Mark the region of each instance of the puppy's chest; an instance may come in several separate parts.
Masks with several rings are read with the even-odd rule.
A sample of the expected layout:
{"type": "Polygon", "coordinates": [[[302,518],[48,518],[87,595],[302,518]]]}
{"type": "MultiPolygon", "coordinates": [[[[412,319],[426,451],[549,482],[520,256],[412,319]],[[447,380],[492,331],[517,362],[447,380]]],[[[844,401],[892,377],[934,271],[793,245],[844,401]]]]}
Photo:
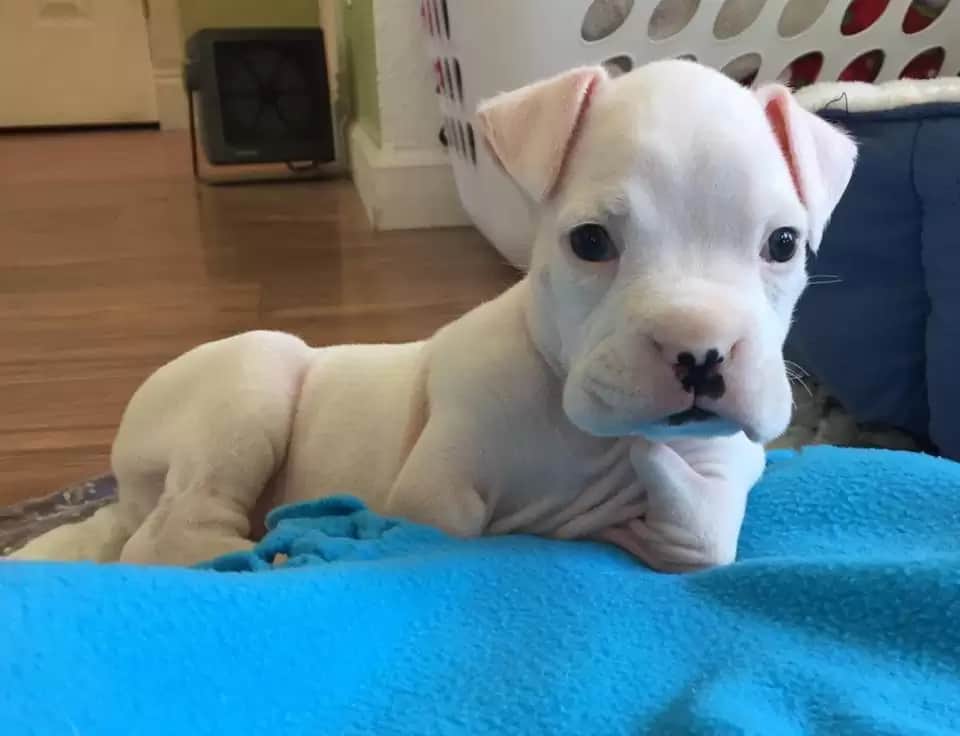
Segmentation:
{"type": "Polygon", "coordinates": [[[632,518],[636,505],[642,501],[643,491],[630,458],[631,439],[602,440],[555,432],[535,449],[517,444],[501,467],[502,475],[490,484],[491,519],[488,533],[532,533],[569,538],[589,535],[604,527],[632,518]]]}

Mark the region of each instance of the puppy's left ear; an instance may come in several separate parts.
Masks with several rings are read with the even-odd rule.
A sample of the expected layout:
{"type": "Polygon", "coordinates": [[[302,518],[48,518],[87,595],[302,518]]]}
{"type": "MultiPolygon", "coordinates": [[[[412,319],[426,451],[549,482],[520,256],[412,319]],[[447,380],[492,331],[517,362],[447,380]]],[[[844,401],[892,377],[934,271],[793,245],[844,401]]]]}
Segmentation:
{"type": "Polygon", "coordinates": [[[610,78],[602,65],[577,68],[513,91],[500,94],[480,104],[477,113],[480,130],[494,156],[505,171],[537,202],[546,201],[556,188],[595,89],[610,78]]]}
{"type": "Polygon", "coordinates": [[[811,227],[809,247],[816,252],[830,217],[849,183],[857,156],[857,148],[852,139],[838,128],[803,108],[797,103],[789,89],[781,85],[773,84],[759,88],[756,93],[765,112],[775,138],[784,156],[799,197],[807,209],[811,227]]]}

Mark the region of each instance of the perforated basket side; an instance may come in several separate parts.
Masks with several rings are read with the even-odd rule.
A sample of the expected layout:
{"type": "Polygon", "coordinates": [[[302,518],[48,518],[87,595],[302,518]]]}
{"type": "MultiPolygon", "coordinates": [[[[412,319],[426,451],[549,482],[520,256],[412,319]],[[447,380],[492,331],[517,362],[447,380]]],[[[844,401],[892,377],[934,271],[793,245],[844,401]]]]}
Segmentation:
{"type": "Polygon", "coordinates": [[[759,10],[744,29],[727,37],[718,32],[718,17],[730,18],[730,3],[751,6],[754,0],[635,0],[622,23],[607,36],[587,42],[582,35],[584,19],[594,2],[584,0],[423,0],[421,7],[432,59],[439,61],[438,94],[459,195],[472,220],[510,261],[524,266],[533,236],[533,219],[523,196],[495,164],[476,134],[473,111],[481,100],[581,64],[600,63],[615,59],[629,67],[657,59],[686,56],[735,75],[745,75],[753,85],[778,79],[799,60],[815,58],[816,81],[834,81],[856,60],[879,51],[883,56],[875,81],[894,79],[920,54],[931,49],[941,49],[940,74],[960,73],[960,0],[949,2],[939,17],[923,30],[908,35],[902,27],[912,0],[890,0],[881,16],[865,30],[845,36],[840,29],[852,0],[757,0],[759,10]],[[651,18],[662,19],[672,4],[697,6],[686,23],[653,33],[651,18]],[[786,12],[794,12],[816,9],[803,31],[785,35],[781,20],[786,12]]]}

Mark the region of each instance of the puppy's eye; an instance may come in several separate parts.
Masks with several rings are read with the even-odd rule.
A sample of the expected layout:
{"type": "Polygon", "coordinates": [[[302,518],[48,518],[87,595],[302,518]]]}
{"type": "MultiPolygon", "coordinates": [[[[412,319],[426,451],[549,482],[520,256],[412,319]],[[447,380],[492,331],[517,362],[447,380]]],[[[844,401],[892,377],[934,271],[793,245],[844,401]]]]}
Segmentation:
{"type": "Polygon", "coordinates": [[[797,252],[799,244],[799,234],[793,228],[783,227],[776,230],[771,234],[761,254],[765,260],[778,263],[785,263],[791,260],[797,252]]]}
{"type": "Polygon", "coordinates": [[[606,228],[598,224],[589,223],[575,227],[570,233],[569,237],[572,251],[579,259],[589,262],[605,262],[615,260],[619,254],[606,228]]]}

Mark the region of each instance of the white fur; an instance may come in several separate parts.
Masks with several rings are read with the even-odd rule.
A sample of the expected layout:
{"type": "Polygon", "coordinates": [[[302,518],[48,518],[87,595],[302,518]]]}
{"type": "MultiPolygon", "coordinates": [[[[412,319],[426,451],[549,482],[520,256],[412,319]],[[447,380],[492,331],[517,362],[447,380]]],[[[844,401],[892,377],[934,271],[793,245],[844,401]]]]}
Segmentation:
{"type": "MultiPolygon", "coordinates": [[[[787,225],[816,241],[825,215],[804,207],[758,98],[716,72],[684,61],[655,63],[612,81],[597,67],[589,101],[570,94],[566,84],[583,86],[584,69],[490,102],[486,109],[511,170],[520,167],[552,193],[538,205],[542,214],[531,271],[522,282],[418,344],[311,348],[290,335],[257,331],[201,346],[160,369],[135,394],[124,415],[112,456],[121,495],[106,550],[115,551],[117,537],[129,535],[119,559],[134,562],[185,564],[250,546],[255,523],[269,507],[341,492],[357,494],[377,511],[436,525],[461,536],[526,532],[562,538],[600,537],[622,545],[659,570],[684,570],[733,560],[748,491],[763,471],[763,443],[787,427],[791,398],[780,351],[795,303],[806,281],[802,253],[787,264],[768,264],[760,255],[770,231],[787,225]],[[702,354],[712,346],[726,354],[724,397],[697,401],[720,418],[691,427],[670,427],[664,418],[692,406],[673,372],[677,350],[702,354]],[[618,262],[579,262],[570,251],[568,231],[584,221],[606,224],[622,252],[618,262]],[[573,138],[562,143],[560,180],[538,179],[530,166],[556,167],[557,148],[544,147],[540,163],[526,155],[525,138],[551,135],[582,115],[573,138]],[[555,99],[533,98],[546,93],[590,107],[557,117],[555,99]],[[525,123],[496,130],[497,120],[515,120],[504,105],[522,105],[525,123]]],[[[792,128],[805,137],[798,166],[818,192],[842,192],[852,167],[853,145],[832,128],[811,136],[809,114],[795,108],[792,128]],[[821,135],[846,161],[819,156],[821,135]]],[[[86,522],[34,541],[18,557],[107,557],[81,545],[97,524],[86,522]]]]}
{"type": "Polygon", "coordinates": [[[943,77],[933,79],[915,80],[911,79],[895,80],[879,84],[859,82],[827,82],[811,85],[796,92],[796,100],[805,108],[813,111],[826,110],[838,110],[854,113],[862,113],[892,110],[913,105],[960,102],[960,78],[943,77]]]}

